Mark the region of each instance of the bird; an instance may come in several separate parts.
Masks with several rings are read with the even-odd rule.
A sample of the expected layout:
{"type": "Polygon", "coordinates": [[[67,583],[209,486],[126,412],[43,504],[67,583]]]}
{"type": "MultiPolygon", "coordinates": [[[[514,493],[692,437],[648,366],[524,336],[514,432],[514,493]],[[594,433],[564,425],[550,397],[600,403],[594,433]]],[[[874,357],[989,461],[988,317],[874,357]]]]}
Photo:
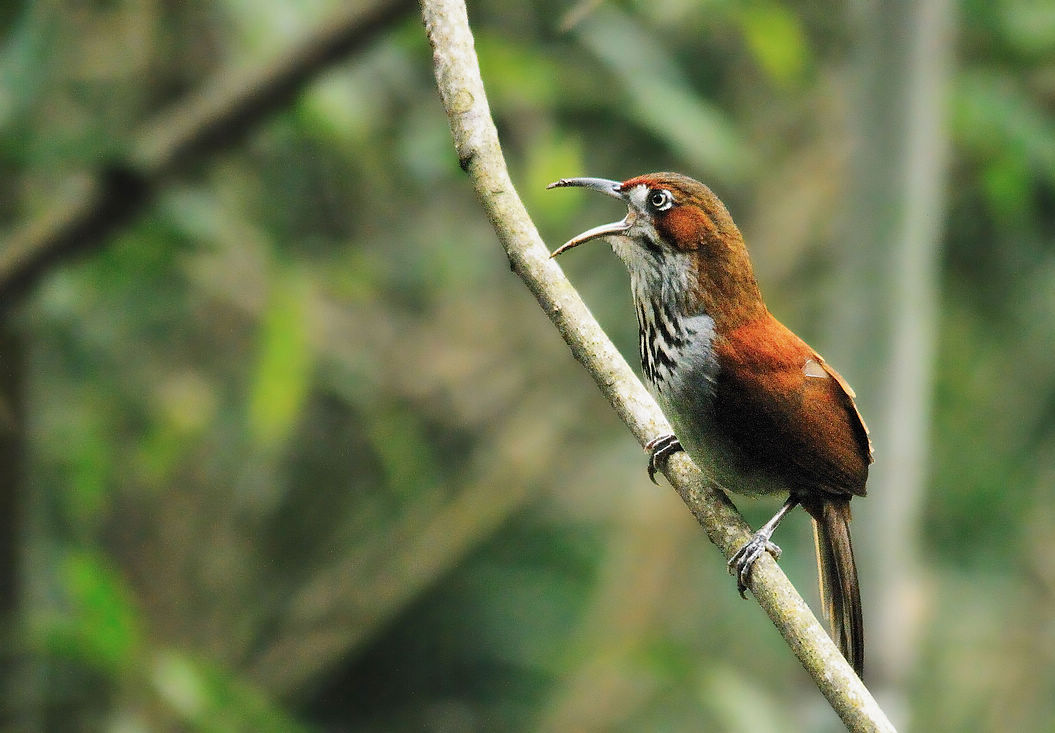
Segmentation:
{"type": "Polygon", "coordinates": [[[744,239],[724,204],[705,184],[682,174],[661,171],[620,181],[585,177],[560,179],[547,188],[583,187],[616,198],[628,207],[623,220],[588,229],[553,251],[552,258],[588,241],[606,239],[628,270],[639,333],[639,353],[644,381],[675,431],[655,438],[646,445],[650,479],[672,454],[684,450],[719,487],[744,495],[788,494],[783,505],[728,562],[743,598],[754,563],[765,551],[779,558],[780,548],[770,539],[782,519],[798,505],[811,516],[817,553],[821,604],[832,638],[860,678],[864,669],[864,630],[859,583],[850,532],[850,499],[864,495],[874,449],[851,387],[822,357],[769,312],[757,283],[744,239]]]}

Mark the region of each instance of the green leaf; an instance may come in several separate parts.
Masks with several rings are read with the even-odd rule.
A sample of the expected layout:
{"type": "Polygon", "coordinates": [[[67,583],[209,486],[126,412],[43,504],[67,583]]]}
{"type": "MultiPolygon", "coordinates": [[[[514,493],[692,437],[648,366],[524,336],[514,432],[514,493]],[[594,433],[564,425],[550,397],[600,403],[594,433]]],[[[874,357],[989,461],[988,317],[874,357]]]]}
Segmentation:
{"type": "Polygon", "coordinates": [[[272,449],[284,440],[296,423],[308,393],[314,360],[308,337],[308,303],[312,292],[307,277],[294,269],[280,272],[273,280],[269,302],[260,329],[255,370],[249,402],[249,430],[254,442],[266,449],[272,449]]]}
{"type": "Polygon", "coordinates": [[[194,371],[186,370],[172,374],[157,384],[152,412],[153,421],[143,435],[138,447],[138,458],[142,478],[152,484],[162,486],[179,464],[193,444],[193,439],[206,429],[216,412],[217,400],[213,386],[202,376],[194,371]]]}
{"type": "Polygon", "coordinates": [[[410,497],[420,494],[423,486],[436,481],[443,463],[436,454],[419,414],[412,410],[399,405],[388,405],[381,409],[376,406],[369,408],[372,413],[364,423],[366,434],[382,467],[385,486],[394,494],[410,497]]]}
{"type": "Polygon", "coordinates": [[[1032,200],[1032,177],[1025,157],[1012,150],[1007,150],[1004,154],[993,159],[982,172],[982,183],[986,198],[995,213],[1005,221],[1019,220],[1028,214],[1032,200]]]}
{"type": "Polygon", "coordinates": [[[560,83],[562,71],[558,64],[532,45],[520,43],[508,37],[482,31],[476,34],[475,45],[489,100],[499,115],[518,108],[524,108],[536,111],[554,106],[562,91],[560,83]]]}
{"type": "Polygon", "coordinates": [[[117,572],[106,564],[101,557],[85,551],[76,551],[69,554],[61,560],[59,579],[68,602],[68,611],[39,618],[36,627],[46,646],[56,655],[73,658],[116,675],[133,667],[142,636],[139,614],[132,601],[133,595],[117,572]]]}
{"type": "Polygon", "coordinates": [[[809,48],[799,19],[786,6],[765,2],[748,4],[740,11],[740,21],[745,41],[752,55],[765,73],[775,82],[783,86],[790,86],[801,79],[809,58],[809,48]]]}
{"type": "Polygon", "coordinates": [[[1019,0],[1015,2],[1002,2],[996,4],[1000,13],[1003,33],[1007,40],[1016,48],[1027,53],[1050,59],[1051,52],[1055,45],[1055,5],[1048,0],[1019,0]]]}
{"type": "Polygon", "coordinates": [[[57,25],[49,21],[47,12],[26,3],[20,11],[18,2],[0,5],[0,27],[5,29],[3,42],[0,46],[0,129],[6,132],[0,136],[0,149],[6,155],[21,158],[25,155],[25,133],[32,133],[23,120],[23,130],[13,136],[8,126],[28,111],[53,68],[48,62],[50,49],[54,48],[57,25]]]}
{"type": "Polygon", "coordinates": [[[305,727],[259,690],[224,669],[194,660],[173,650],[159,653],[153,663],[150,678],[161,699],[184,721],[198,731],[271,733],[306,731],[305,727]]]}
{"type": "Polygon", "coordinates": [[[104,412],[97,404],[98,412],[87,413],[77,420],[77,429],[64,441],[65,451],[64,457],[69,463],[69,477],[68,490],[63,493],[63,499],[71,520],[81,527],[94,526],[108,501],[114,466],[114,437],[106,421],[100,417],[104,412]]]}
{"type": "Polygon", "coordinates": [[[582,202],[586,197],[581,190],[571,189],[567,192],[574,194],[554,196],[545,186],[563,177],[586,175],[581,141],[578,136],[566,135],[554,130],[530,146],[526,152],[525,171],[519,186],[527,206],[541,226],[551,226],[565,224],[580,210],[582,202]]]}

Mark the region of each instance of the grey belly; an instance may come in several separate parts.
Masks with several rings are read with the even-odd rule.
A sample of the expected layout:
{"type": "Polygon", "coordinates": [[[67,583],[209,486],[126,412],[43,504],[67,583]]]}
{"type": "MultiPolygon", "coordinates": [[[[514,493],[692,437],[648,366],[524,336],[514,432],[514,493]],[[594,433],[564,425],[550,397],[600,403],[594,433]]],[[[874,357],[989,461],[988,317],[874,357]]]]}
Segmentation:
{"type": "Polygon", "coordinates": [[[646,380],[646,384],[671,424],[682,447],[707,476],[725,490],[746,495],[764,495],[788,490],[764,471],[753,471],[746,467],[740,449],[722,437],[714,425],[712,403],[713,395],[710,389],[702,388],[699,379],[670,379],[658,385],[646,380]]]}

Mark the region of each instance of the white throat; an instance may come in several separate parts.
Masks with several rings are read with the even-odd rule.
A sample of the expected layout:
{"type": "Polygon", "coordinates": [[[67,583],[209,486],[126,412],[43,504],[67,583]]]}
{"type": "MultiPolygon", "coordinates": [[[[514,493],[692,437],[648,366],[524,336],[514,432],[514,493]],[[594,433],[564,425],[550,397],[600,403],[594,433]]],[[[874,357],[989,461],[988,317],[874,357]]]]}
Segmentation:
{"type": "MultiPolygon", "coordinates": [[[[693,380],[703,379],[712,384],[718,371],[711,344],[714,333],[714,320],[706,314],[688,315],[689,280],[694,271],[691,255],[672,248],[663,242],[646,211],[647,186],[638,185],[626,193],[628,206],[627,223],[631,225],[624,233],[608,237],[614,252],[624,263],[629,273],[639,328],[639,352],[645,381],[670,418],[670,412],[663,403],[686,388],[691,392],[693,380]]],[[[704,394],[712,393],[698,384],[694,388],[704,394]]]]}

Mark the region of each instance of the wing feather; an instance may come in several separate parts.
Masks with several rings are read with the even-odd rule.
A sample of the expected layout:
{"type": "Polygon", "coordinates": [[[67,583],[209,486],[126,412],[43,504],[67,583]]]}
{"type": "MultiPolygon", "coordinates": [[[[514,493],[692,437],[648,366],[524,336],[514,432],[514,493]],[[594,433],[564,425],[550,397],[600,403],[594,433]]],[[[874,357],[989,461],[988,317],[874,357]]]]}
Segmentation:
{"type": "Polygon", "coordinates": [[[743,458],[765,468],[794,490],[821,489],[831,493],[863,495],[872,453],[868,431],[854,400],[854,393],[842,377],[798,337],[767,313],[766,317],[736,328],[714,345],[719,368],[715,397],[717,428],[735,444],[743,458]],[[827,378],[818,376],[814,366],[808,375],[809,359],[822,366],[827,378]]]}

